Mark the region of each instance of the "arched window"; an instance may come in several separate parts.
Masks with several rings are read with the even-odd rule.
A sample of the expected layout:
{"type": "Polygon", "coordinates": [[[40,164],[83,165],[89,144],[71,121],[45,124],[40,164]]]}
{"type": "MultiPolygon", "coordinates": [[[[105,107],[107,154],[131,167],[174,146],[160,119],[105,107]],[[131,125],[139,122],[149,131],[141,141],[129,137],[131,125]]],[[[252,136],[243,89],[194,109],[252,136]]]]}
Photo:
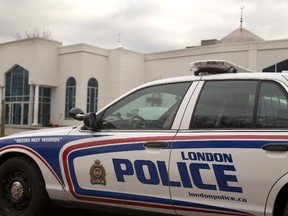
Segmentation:
{"type": "Polygon", "coordinates": [[[98,83],[96,79],[94,78],[90,78],[88,82],[87,95],[87,107],[86,109],[87,113],[90,112],[95,112],[97,111],[98,103],[98,83]]]}
{"type": "Polygon", "coordinates": [[[69,112],[71,108],[75,107],[75,103],[76,89],[76,82],[74,78],[73,77],[69,77],[66,83],[66,90],[65,107],[65,118],[72,118],[69,116],[69,112]]]}
{"type": "Polygon", "coordinates": [[[28,83],[29,77],[29,72],[22,67],[17,65],[6,74],[5,89],[5,108],[6,112],[5,117],[6,124],[12,124],[27,125],[28,123],[29,104],[30,96],[30,87],[28,83]]]}

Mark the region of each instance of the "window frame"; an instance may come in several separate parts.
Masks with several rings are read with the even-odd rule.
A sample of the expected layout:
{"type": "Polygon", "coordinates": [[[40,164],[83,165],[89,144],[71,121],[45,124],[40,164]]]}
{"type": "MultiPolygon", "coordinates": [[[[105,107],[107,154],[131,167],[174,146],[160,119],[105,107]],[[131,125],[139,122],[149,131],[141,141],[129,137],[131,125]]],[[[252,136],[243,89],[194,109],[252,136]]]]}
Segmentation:
{"type": "MultiPolygon", "coordinates": [[[[173,122],[174,121],[183,102],[191,87],[192,81],[188,80],[189,81],[176,82],[168,83],[164,83],[151,86],[147,86],[136,90],[130,93],[119,99],[119,100],[112,104],[100,113],[99,113],[97,117],[97,121],[99,126],[99,130],[104,131],[108,130],[109,131],[131,131],[136,130],[134,129],[128,128],[130,129],[111,129],[103,128],[102,124],[104,119],[106,116],[106,112],[110,112],[109,109],[110,109],[114,106],[118,106],[117,104],[121,103],[125,104],[127,104],[122,102],[126,100],[126,99],[136,94],[140,91],[150,88],[160,86],[175,84],[183,84],[183,83],[187,84],[187,86],[185,90],[178,106],[177,107],[176,114],[175,112],[174,118],[169,128],[163,129],[165,128],[153,129],[136,129],[137,132],[138,131],[142,130],[145,131],[157,131],[170,130],[173,122]]],[[[118,108],[114,110],[111,114],[115,112],[118,108]]],[[[133,97],[134,99],[138,97],[133,97]]],[[[118,107],[124,107],[122,106],[124,105],[120,106],[118,107]]]]}
{"type": "MultiPolygon", "coordinates": [[[[279,82],[271,80],[261,80],[261,84],[260,82],[258,89],[258,93],[257,98],[258,96],[257,104],[255,104],[255,109],[256,109],[254,117],[255,122],[254,123],[255,128],[260,129],[285,129],[285,127],[259,127],[258,124],[258,113],[260,109],[259,110],[260,98],[261,100],[260,96],[262,94],[261,89],[263,83],[269,83],[276,84],[278,88],[279,88],[282,93],[285,93],[282,95],[286,96],[287,102],[288,105],[288,92],[286,90],[279,82]]],[[[279,95],[276,96],[279,97],[279,95]]],[[[288,112],[288,109],[287,110],[288,112]]],[[[288,127],[287,128],[288,130],[288,127]]]]}
{"type": "MultiPolygon", "coordinates": [[[[257,127],[257,120],[258,106],[260,98],[259,96],[260,94],[261,85],[266,82],[269,82],[277,85],[282,91],[286,96],[288,99],[288,93],[284,86],[280,83],[282,82],[277,80],[257,79],[222,79],[224,80],[219,79],[215,80],[211,79],[212,80],[203,80],[199,82],[201,82],[200,89],[198,89],[198,91],[194,104],[192,108],[192,113],[190,117],[190,121],[188,125],[188,130],[240,130],[252,130],[250,129],[257,130],[277,130],[281,129],[282,130],[286,128],[279,128],[267,127],[265,128],[257,127]],[[195,116],[196,109],[199,103],[200,98],[207,82],[220,82],[223,81],[251,81],[255,81],[257,82],[256,87],[254,103],[252,121],[252,126],[250,127],[242,127],[236,128],[238,127],[232,128],[216,128],[218,127],[210,128],[201,128],[191,127],[193,119],[195,116]]],[[[190,107],[191,108],[192,107],[188,105],[188,107],[190,107]]]]}
{"type": "Polygon", "coordinates": [[[92,78],[89,79],[87,85],[87,92],[86,109],[86,113],[88,113],[92,112],[96,113],[98,109],[98,98],[99,88],[99,84],[97,80],[98,79],[92,78]],[[94,81],[96,82],[95,85],[89,85],[90,81],[94,81]],[[94,96],[95,96],[93,100],[90,99],[92,99],[91,94],[91,92],[94,92],[94,96]],[[94,99],[94,105],[92,109],[91,108],[91,103],[94,99]]]}
{"type": "Polygon", "coordinates": [[[5,99],[5,124],[18,125],[29,125],[29,113],[31,96],[30,93],[29,77],[30,73],[27,69],[19,65],[16,65],[8,71],[5,75],[5,88],[4,92],[3,99],[5,99]]]}

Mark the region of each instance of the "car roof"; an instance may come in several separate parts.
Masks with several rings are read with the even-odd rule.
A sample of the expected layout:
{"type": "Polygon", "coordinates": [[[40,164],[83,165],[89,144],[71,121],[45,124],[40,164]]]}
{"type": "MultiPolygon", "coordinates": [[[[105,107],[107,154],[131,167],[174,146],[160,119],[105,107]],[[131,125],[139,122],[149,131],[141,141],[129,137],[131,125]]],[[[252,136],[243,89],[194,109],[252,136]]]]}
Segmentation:
{"type": "Polygon", "coordinates": [[[149,82],[143,85],[139,86],[139,88],[144,88],[142,87],[160,84],[164,84],[178,82],[183,82],[201,80],[222,80],[243,79],[261,79],[266,80],[264,79],[273,80],[283,80],[283,78],[287,79],[288,81],[288,74],[284,73],[269,73],[257,72],[245,73],[242,72],[238,73],[217,74],[209,75],[202,75],[198,76],[192,75],[175,77],[162,79],[149,82]]]}
{"type": "Polygon", "coordinates": [[[249,73],[233,73],[225,74],[209,75],[203,76],[202,75],[201,80],[222,80],[227,79],[225,80],[232,79],[250,79],[275,80],[283,80],[284,78],[287,79],[287,75],[282,73],[270,73],[256,72],[253,72],[249,73]]]}

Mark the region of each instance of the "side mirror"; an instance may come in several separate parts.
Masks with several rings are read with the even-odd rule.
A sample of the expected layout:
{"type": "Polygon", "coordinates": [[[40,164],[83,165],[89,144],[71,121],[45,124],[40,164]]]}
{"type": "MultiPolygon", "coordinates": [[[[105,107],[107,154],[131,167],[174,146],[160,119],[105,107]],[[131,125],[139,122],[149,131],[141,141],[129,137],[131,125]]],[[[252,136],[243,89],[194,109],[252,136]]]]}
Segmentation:
{"type": "Polygon", "coordinates": [[[69,112],[69,114],[72,118],[76,120],[81,121],[84,119],[84,111],[82,109],[78,108],[72,108],[69,112]]]}
{"type": "Polygon", "coordinates": [[[95,113],[87,113],[84,117],[83,121],[85,126],[86,126],[86,128],[93,131],[97,130],[97,117],[95,113]]]}

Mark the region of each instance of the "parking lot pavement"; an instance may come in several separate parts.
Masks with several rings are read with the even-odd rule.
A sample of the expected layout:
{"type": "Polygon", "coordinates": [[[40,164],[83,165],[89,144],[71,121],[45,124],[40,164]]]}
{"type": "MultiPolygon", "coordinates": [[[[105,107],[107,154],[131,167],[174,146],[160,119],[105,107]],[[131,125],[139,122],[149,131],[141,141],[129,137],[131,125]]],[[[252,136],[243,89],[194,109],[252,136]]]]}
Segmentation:
{"type": "Polygon", "coordinates": [[[71,216],[90,216],[94,215],[101,216],[124,216],[124,215],[113,213],[102,212],[89,210],[83,209],[77,208],[79,209],[70,208],[58,207],[54,207],[50,209],[49,214],[49,215],[58,216],[68,215],[71,216]]]}

